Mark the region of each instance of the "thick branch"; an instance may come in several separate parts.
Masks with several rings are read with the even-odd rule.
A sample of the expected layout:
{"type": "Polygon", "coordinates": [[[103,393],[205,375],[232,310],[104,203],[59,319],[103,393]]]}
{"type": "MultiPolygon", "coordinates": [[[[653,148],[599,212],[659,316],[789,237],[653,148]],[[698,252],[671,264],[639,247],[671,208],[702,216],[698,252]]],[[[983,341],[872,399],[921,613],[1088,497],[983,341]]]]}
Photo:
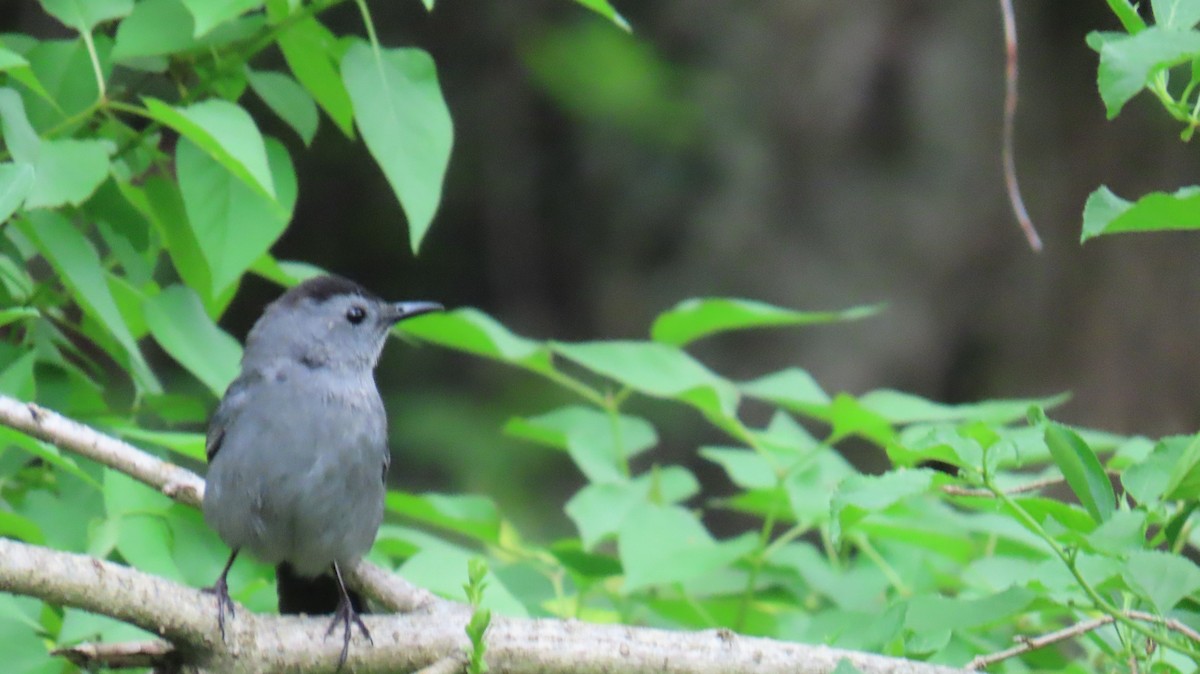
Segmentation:
{"type": "MultiPolygon", "coordinates": [[[[90,557],[0,539],[0,591],[37,597],[54,604],[75,607],[123,620],[166,638],[176,649],[165,654],[194,672],[333,671],[341,647],[339,638],[324,638],[328,619],[253,614],[241,607],[227,625],[228,641],[222,643],[216,625],[216,605],[212,596],[133,569],[90,557]]],[[[767,674],[781,672],[828,674],[844,658],[866,673],[951,674],[960,670],[881,656],[737,635],[727,630],[689,632],[545,619],[535,620],[495,616],[487,633],[489,667],[494,671],[515,673],[670,672],[767,674]]],[[[459,658],[469,643],[463,630],[472,613],[469,606],[439,599],[372,565],[361,564],[354,576],[362,589],[388,606],[409,611],[404,614],[363,616],[375,638],[374,647],[355,638],[347,665],[351,671],[413,671],[427,666],[438,672],[459,658]]],[[[0,422],[123,471],[185,503],[199,504],[204,484],[198,476],[149,456],[134,447],[48,411],[0,395],[0,422]]]]}

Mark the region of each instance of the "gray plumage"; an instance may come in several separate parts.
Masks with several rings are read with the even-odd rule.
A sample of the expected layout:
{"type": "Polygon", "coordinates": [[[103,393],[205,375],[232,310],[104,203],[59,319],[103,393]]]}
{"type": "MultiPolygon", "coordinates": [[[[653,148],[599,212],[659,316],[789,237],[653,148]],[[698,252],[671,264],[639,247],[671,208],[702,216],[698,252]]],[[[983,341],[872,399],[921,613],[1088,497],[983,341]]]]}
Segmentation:
{"type": "MultiPolygon", "coordinates": [[[[240,376],[231,384],[211,420],[207,436],[208,474],[203,508],[205,520],[233,550],[229,564],[243,548],[269,564],[287,564],[300,577],[311,577],[333,571],[343,598],[346,594],[338,569],[351,567],[370,549],[382,519],[389,456],[384,408],[372,375],[391,327],[400,319],[442,308],[434,303],[387,303],[348,280],[330,276],[313,279],[292,289],[268,306],[247,337],[240,376]]],[[[344,661],[352,618],[370,638],[353,608],[339,601],[336,619],[345,623],[344,661]]],[[[215,589],[227,597],[223,573],[215,589]]],[[[223,633],[225,609],[233,605],[218,606],[223,633]]]]}

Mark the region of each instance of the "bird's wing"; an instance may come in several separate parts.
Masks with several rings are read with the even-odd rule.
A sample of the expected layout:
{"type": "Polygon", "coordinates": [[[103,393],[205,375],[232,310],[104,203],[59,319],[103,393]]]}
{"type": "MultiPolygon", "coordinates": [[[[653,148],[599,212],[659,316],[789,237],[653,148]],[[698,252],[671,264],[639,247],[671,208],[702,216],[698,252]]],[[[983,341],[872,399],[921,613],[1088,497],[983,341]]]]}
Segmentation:
{"type": "Polygon", "coordinates": [[[207,461],[211,464],[219,452],[227,430],[244,408],[250,396],[250,390],[261,380],[261,376],[253,372],[243,374],[231,383],[216,410],[210,420],[206,438],[206,453],[207,461]]]}

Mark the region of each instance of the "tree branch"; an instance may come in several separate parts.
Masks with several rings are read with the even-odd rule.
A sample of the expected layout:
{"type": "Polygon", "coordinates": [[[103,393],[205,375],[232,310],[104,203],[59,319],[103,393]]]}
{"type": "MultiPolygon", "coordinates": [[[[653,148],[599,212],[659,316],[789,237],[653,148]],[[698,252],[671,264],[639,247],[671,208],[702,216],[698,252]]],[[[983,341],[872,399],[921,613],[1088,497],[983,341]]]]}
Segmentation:
{"type": "MultiPolygon", "coordinates": [[[[126,474],[182,504],[199,507],[202,502],[205,489],[204,480],[191,471],[153,456],[130,444],[32,403],[26,403],[0,394],[0,424],[4,425],[50,443],[62,449],[90,459],[126,474]]],[[[442,601],[430,593],[368,562],[361,562],[356,569],[348,574],[348,580],[354,587],[390,610],[405,612],[442,601]]]]}
{"type": "MultiPolygon", "coordinates": [[[[165,638],[174,648],[155,642],[130,645],[78,647],[63,654],[118,665],[122,649],[137,654],[139,664],[170,661],[190,672],[333,672],[340,650],[340,639],[325,639],[328,619],[254,614],[241,608],[227,625],[228,640],[223,643],[217,631],[215,599],[210,595],[143,572],[96,558],[0,539],[0,591],[36,597],[57,605],[69,606],[117,618],[165,638]]],[[[919,674],[951,674],[962,670],[864,653],[736,635],[728,630],[685,632],[618,625],[600,625],[550,619],[526,619],[495,616],[487,633],[489,667],[496,672],[524,673],[673,672],[703,674],[829,673],[844,658],[864,673],[919,674]]],[[[470,644],[463,629],[472,615],[470,606],[437,598],[378,567],[363,562],[351,576],[362,591],[401,614],[362,616],[375,638],[374,647],[356,638],[346,665],[351,671],[410,671],[427,668],[434,672],[450,671],[470,644]]],[[[0,395],[0,423],[122,471],[184,503],[196,505],[202,501],[204,482],[191,472],[155,458],[130,445],[40,407],[0,395]]]]}

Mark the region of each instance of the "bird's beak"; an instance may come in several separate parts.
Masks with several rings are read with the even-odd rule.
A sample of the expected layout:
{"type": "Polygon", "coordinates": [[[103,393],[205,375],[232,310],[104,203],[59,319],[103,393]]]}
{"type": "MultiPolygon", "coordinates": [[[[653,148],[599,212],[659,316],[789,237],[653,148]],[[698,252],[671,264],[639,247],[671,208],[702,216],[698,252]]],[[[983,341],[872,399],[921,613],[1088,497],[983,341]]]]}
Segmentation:
{"type": "Polygon", "coordinates": [[[440,303],[423,301],[415,301],[413,302],[400,302],[389,305],[390,311],[385,315],[385,319],[390,320],[393,324],[412,317],[423,314],[437,311],[441,311],[445,308],[440,303]]]}

